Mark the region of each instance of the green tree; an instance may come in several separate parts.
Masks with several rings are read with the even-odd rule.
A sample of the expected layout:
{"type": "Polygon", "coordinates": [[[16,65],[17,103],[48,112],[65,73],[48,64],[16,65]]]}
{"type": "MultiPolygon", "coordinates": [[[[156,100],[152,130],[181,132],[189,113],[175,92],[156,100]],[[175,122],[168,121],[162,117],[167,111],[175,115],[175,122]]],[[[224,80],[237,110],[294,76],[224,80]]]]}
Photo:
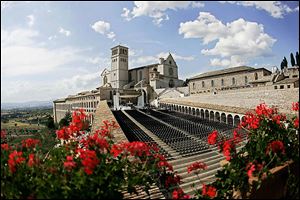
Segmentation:
{"type": "Polygon", "coordinates": [[[55,127],[54,121],[53,117],[49,115],[46,122],[46,126],[50,129],[54,129],[55,127]]]}
{"type": "Polygon", "coordinates": [[[70,123],[72,119],[71,113],[68,111],[67,113],[66,111],[65,117],[60,120],[59,123],[59,127],[68,126],[70,123]]]}
{"type": "Polygon", "coordinates": [[[293,53],[290,54],[291,62],[291,66],[295,66],[295,61],[293,53]]]}
{"type": "Polygon", "coordinates": [[[183,84],[183,86],[188,86],[189,80],[190,79],[186,79],[183,84]]]}
{"type": "Polygon", "coordinates": [[[284,57],[283,62],[284,62],[284,66],[287,67],[288,67],[288,63],[286,57],[284,57]]]}
{"type": "Polygon", "coordinates": [[[296,64],[298,67],[300,62],[299,59],[299,54],[300,53],[296,52],[296,57],[295,55],[296,59],[296,64]]]}

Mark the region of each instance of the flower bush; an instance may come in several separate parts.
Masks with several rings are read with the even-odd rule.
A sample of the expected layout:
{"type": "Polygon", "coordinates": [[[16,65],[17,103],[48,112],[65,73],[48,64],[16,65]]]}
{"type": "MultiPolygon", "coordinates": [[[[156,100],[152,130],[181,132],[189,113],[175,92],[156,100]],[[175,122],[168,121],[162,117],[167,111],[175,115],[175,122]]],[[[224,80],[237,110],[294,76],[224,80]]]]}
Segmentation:
{"type": "MultiPolygon", "coordinates": [[[[232,138],[229,139],[221,138],[218,144],[220,152],[224,155],[226,161],[222,169],[217,172],[215,181],[207,185],[204,184],[201,190],[195,192],[195,198],[236,198],[247,197],[236,194],[245,194],[259,188],[263,180],[272,174],[268,171],[277,166],[283,165],[289,161],[299,163],[299,137],[298,133],[299,121],[299,103],[293,103],[292,110],[297,112],[297,115],[289,119],[284,115],[278,113],[276,109],[270,108],[266,104],[261,104],[256,107],[255,112],[251,112],[247,113],[244,119],[236,130],[234,130],[232,138]],[[247,131],[246,139],[247,143],[238,152],[237,146],[241,144],[241,137],[243,130],[247,131]],[[249,182],[253,177],[257,177],[257,181],[249,182]]],[[[289,190],[292,194],[286,194],[291,196],[296,195],[299,199],[299,194],[297,188],[299,188],[299,177],[295,177],[292,173],[289,173],[289,180],[295,181],[295,188],[289,190]]],[[[215,145],[219,136],[215,130],[208,137],[208,144],[215,145]]]]}
{"type": "MultiPolygon", "coordinates": [[[[160,183],[161,186],[172,187],[177,191],[176,186],[181,179],[173,172],[173,168],[166,160],[163,155],[158,154],[158,148],[154,146],[150,146],[142,142],[130,142],[114,143],[111,131],[118,126],[113,122],[104,121],[104,125],[98,130],[91,134],[85,131],[88,127],[83,110],[78,110],[73,113],[72,120],[69,126],[60,129],[56,131],[57,141],[57,145],[45,155],[41,151],[41,141],[34,139],[28,139],[23,141],[19,144],[11,146],[6,143],[1,144],[1,198],[93,198],[122,198],[124,191],[131,192],[136,192],[136,186],[141,186],[148,194],[150,186],[154,183],[160,183]]],[[[1,136],[5,137],[5,133],[1,131],[1,136]]],[[[182,193],[178,193],[178,197],[182,193]]]]}

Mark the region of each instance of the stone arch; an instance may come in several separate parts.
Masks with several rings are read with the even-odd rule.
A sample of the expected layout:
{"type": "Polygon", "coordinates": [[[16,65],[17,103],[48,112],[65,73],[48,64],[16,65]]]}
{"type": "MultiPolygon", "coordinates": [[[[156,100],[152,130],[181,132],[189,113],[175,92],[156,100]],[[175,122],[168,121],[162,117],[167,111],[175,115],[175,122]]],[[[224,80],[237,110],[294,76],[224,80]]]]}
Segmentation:
{"type": "Polygon", "coordinates": [[[207,110],[205,110],[205,117],[204,118],[209,120],[209,111],[207,110]]]}
{"type": "Polygon", "coordinates": [[[204,110],[202,108],[200,112],[200,116],[203,120],[204,118],[204,110]]]}
{"type": "Polygon", "coordinates": [[[192,115],[193,115],[197,114],[195,112],[195,108],[192,108],[192,115]]]}
{"type": "Polygon", "coordinates": [[[191,114],[191,107],[189,107],[188,110],[188,114],[191,114]]]}
{"type": "Polygon", "coordinates": [[[176,105],[176,111],[178,111],[178,107],[180,106],[176,105]]]}
{"type": "Polygon", "coordinates": [[[220,120],[220,114],[221,113],[217,112],[215,114],[215,120],[219,122],[220,122],[221,118],[220,120]]]}
{"type": "Polygon", "coordinates": [[[245,117],[244,115],[241,119],[241,122],[245,121],[245,117]]]}
{"type": "Polygon", "coordinates": [[[182,110],[180,105],[179,108],[179,112],[183,111],[182,110]]]}
{"type": "Polygon", "coordinates": [[[188,113],[188,109],[189,108],[185,107],[185,113],[188,113]]]}
{"type": "Polygon", "coordinates": [[[233,116],[230,114],[228,114],[227,117],[227,124],[232,125],[233,125],[233,116]]]}
{"type": "Polygon", "coordinates": [[[221,122],[226,123],[226,115],[227,114],[223,113],[221,115],[221,122]]]}
{"type": "Polygon", "coordinates": [[[234,118],[234,126],[238,126],[240,123],[240,117],[237,115],[235,115],[234,118]]]}
{"type": "Polygon", "coordinates": [[[210,111],[210,116],[209,117],[210,121],[214,121],[214,112],[212,111],[210,111]]]}
{"type": "Polygon", "coordinates": [[[199,116],[200,114],[200,113],[199,109],[196,109],[196,116],[199,116]]]}

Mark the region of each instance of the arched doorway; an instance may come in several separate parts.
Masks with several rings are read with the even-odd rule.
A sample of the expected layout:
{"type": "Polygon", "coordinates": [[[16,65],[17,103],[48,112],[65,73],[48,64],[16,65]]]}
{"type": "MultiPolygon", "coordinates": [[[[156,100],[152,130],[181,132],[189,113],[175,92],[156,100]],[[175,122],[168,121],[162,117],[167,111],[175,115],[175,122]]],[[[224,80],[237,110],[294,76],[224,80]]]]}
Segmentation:
{"type": "Polygon", "coordinates": [[[209,111],[207,110],[205,110],[205,119],[209,120],[209,111]]]}
{"type": "Polygon", "coordinates": [[[229,125],[233,125],[233,118],[231,114],[230,113],[227,117],[227,122],[229,125]]]}
{"type": "Polygon", "coordinates": [[[226,117],[225,113],[222,113],[221,116],[221,122],[226,123],[226,117]]]}
{"type": "Polygon", "coordinates": [[[212,111],[210,111],[210,121],[214,121],[214,112],[212,111]]]}
{"type": "Polygon", "coordinates": [[[174,83],[174,82],[172,78],[169,82],[169,87],[172,88],[173,88],[175,84],[174,83]]]}
{"type": "Polygon", "coordinates": [[[220,122],[220,114],[221,113],[217,112],[215,114],[215,120],[219,122],[220,122]]]}
{"type": "Polygon", "coordinates": [[[203,120],[204,118],[204,110],[202,108],[200,112],[200,116],[203,120]]]}
{"type": "Polygon", "coordinates": [[[240,117],[237,115],[235,115],[234,118],[234,126],[238,126],[240,123],[240,117]]]}
{"type": "Polygon", "coordinates": [[[199,116],[200,114],[200,113],[199,109],[196,109],[196,116],[199,116]]]}

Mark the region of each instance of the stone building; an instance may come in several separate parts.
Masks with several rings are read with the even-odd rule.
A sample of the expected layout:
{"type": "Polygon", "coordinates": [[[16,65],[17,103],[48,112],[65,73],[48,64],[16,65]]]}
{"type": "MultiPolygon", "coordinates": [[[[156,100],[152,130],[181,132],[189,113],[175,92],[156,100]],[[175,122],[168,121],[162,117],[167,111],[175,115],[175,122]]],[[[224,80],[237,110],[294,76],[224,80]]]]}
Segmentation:
{"type": "Polygon", "coordinates": [[[89,116],[89,120],[93,122],[93,115],[100,100],[107,100],[109,105],[113,105],[113,96],[117,94],[119,99],[119,103],[124,105],[130,103],[138,106],[138,102],[143,101],[143,105],[148,103],[154,99],[162,88],[171,88],[181,86],[183,85],[183,81],[178,78],[178,67],[174,59],[170,53],[166,59],[160,58],[158,63],[156,63],[131,69],[128,69],[128,58],[129,50],[127,47],[119,45],[111,48],[111,65],[110,69],[106,68],[101,72],[102,85],[94,90],[88,91],[80,92],[75,95],[70,95],[65,98],[58,99],[53,102],[54,121],[58,123],[65,115],[67,111],[71,112],[79,108],[83,108],[89,116]]]}
{"type": "Polygon", "coordinates": [[[142,81],[143,81],[143,84],[151,86],[153,89],[178,87],[183,85],[183,80],[178,80],[178,67],[174,59],[170,53],[166,59],[160,58],[158,63],[142,66],[137,67],[132,69],[128,69],[128,48],[123,46],[118,45],[118,46],[112,48],[111,63],[111,69],[105,68],[101,74],[102,80],[102,86],[115,88],[118,89],[123,89],[134,88],[135,85],[142,81]]]}
{"type": "Polygon", "coordinates": [[[238,89],[254,87],[269,87],[275,89],[286,89],[299,87],[299,67],[286,68],[282,71],[276,70],[270,71],[264,68],[256,68],[245,66],[239,66],[225,69],[203,73],[195,76],[189,79],[189,89],[191,95],[205,93],[217,93],[220,91],[238,89]]]}

